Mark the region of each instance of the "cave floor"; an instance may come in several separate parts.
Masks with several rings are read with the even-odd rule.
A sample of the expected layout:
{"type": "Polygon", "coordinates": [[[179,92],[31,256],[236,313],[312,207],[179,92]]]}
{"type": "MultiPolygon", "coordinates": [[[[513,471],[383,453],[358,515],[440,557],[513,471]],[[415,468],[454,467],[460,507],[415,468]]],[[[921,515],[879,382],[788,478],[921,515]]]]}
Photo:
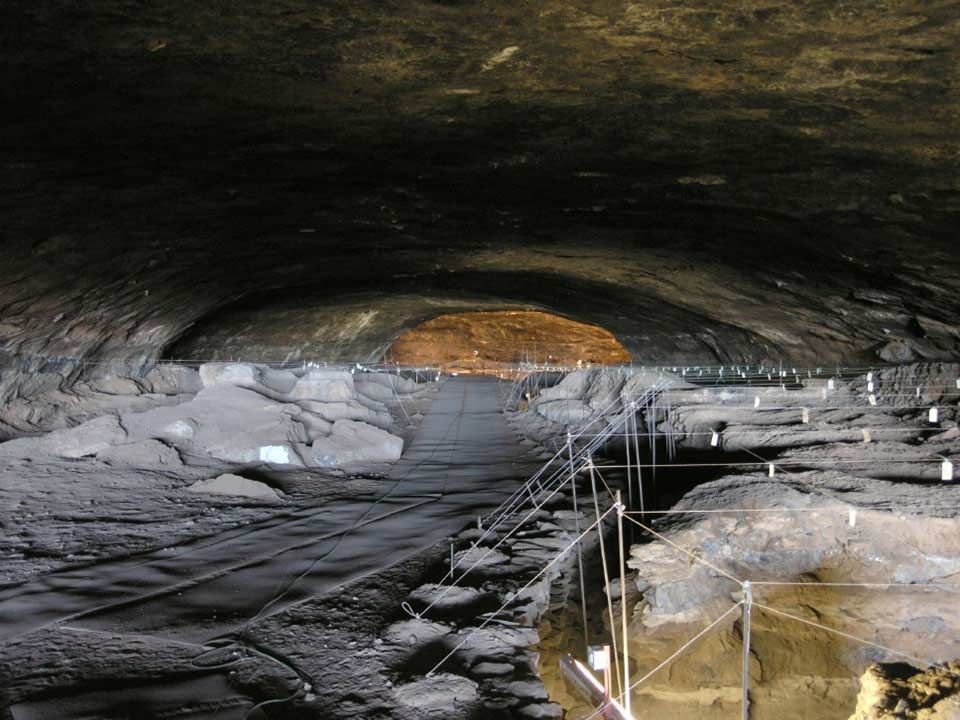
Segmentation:
{"type": "MultiPolygon", "coordinates": [[[[5,588],[0,596],[0,632],[6,640],[26,640],[32,632],[40,643],[48,630],[142,638],[195,646],[201,652],[215,639],[245,634],[252,620],[261,621],[301,602],[377,572],[414,555],[462,529],[473,517],[491,510],[510,494],[524,477],[530,462],[500,411],[494,379],[460,377],[444,382],[400,461],[392,469],[379,492],[367,496],[304,507],[250,525],[142,556],[93,564],[40,576],[26,583],[5,588]]],[[[91,700],[85,697],[81,711],[89,713],[91,700]]],[[[176,690],[181,699],[190,695],[182,687],[176,690]]],[[[17,671],[31,673],[29,661],[17,671]]]]}

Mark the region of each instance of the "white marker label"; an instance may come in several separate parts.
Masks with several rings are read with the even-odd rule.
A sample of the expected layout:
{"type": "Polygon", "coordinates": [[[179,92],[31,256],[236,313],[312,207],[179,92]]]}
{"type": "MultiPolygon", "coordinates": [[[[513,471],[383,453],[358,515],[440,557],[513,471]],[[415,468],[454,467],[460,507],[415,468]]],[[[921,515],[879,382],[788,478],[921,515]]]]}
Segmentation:
{"type": "Polygon", "coordinates": [[[828,379],[827,389],[831,390],[835,389],[835,380],[831,378],[832,379],[828,379]]]}
{"type": "Polygon", "coordinates": [[[719,443],[719,436],[716,431],[712,431],[710,443],[711,447],[717,447],[719,443]]]}
{"type": "Polygon", "coordinates": [[[773,463],[769,463],[768,470],[768,476],[772,478],[773,477],[775,476],[775,467],[773,463]]]}
{"type": "Polygon", "coordinates": [[[809,424],[810,420],[809,411],[807,408],[803,408],[802,411],[802,423],[805,424],[809,424]]]}
{"type": "Polygon", "coordinates": [[[868,398],[869,402],[871,406],[876,406],[877,404],[877,400],[875,395],[874,394],[870,394],[868,398]]]}
{"type": "Polygon", "coordinates": [[[870,443],[872,439],[872,436],[869,430],[865,429],[862,429],[863,441],[865,443],[870,443]]]}
{"type": "Polygon", "coordinates": [[[873,392],[874,390],[874,385],[873,381],[869,381],[867,384],[867,391],[869,392],[873,392]]]}
{"type": "Polygon", "coordinates": [[[957,378],[956,382],[956,386],[959,390],[960,388],[960,378],[957,378]]]}
{"type": "Polygon", "coordinates": [[[857,518],[857,511],[853,508],[848,508],[848,523],[850,527],[855,527],[857,518]]]}
{"type": "Polygon", "coordinates": [[[951,481],[954,479],[953,472],[953,466],[952,462],[948,460],[944,460],[941,466],[941,481],[951,481]]]}
{"type": "Polygon", "coordinates": [[[930,423],[937,423],[939,416],[938,412],[938,408],[934,407],[929,409],[928,418],[930,423]]]}
{"type": "Polygon", "coordinates": [[[755,396],[754,401],[754,408],[759,408],[760,404],[760,398],[759,396],[755,396]]]}
{"type": "Polygon", "coordinates": [[[872,382],[873,378],[873,373],[872,371],[868,372],[868,373],[866,378],[868,382],[872,382]]]}

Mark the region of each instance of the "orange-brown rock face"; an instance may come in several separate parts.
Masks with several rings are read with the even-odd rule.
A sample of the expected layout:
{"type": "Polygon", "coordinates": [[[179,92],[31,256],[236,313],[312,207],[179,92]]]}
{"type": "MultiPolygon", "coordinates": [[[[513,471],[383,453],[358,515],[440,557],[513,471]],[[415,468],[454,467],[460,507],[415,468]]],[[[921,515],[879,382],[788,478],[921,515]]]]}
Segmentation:
{"type": "Polygon", "coordinates": [[[497,311],[493,312],[473,312],[442,315],[403,333],[392,346],[390,358],[404,365],[438,365],[460,372],[497,372],[506,365],[524,361],[558,363],[566,365],[587,364],[614,364],[629,363],[632,357],[611,333],[597,326],[577,322],[547,313],[534,311],[497,311]]]}

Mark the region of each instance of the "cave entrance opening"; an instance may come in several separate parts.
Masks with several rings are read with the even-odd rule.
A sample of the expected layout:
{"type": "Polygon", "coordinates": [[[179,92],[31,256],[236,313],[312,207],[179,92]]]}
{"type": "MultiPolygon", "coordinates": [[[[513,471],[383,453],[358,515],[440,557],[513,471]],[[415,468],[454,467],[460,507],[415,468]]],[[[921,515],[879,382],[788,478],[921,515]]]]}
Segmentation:
{"type": "Polygon", "coordinates": [[[548,312],[527,310],[465,312],[440,315],[402,333],[387,351],[387,360],[409,366],[439,366],[449,371],[470,374],[497,374],[520,363],[531,363],[572,367],[627,364],[631,362],[631,355],[612,333],[601,327],[572,320],[548,312]]]}

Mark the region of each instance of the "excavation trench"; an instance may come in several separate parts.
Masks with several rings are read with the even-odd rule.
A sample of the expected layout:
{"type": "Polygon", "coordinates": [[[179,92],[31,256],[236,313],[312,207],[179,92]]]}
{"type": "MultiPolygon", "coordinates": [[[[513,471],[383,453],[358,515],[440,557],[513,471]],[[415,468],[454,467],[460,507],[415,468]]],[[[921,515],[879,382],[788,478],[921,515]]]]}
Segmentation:
{"type": "MultiPolygon", "coordinates": [[[[659,468],[642,471],[646,511],[641,521],[679,546],[668,545],[628,522],[627,536],[634,534],[626,591],[629,619],[631,683],[659,669],[633,690],[633,707],[638,717],[723,718],[740,711],[743,684],[740,658],[743,638],[740,579],[754,582],[749,682],[751,718],[849,718],[858,704],[859,677],[873,662],[895,663],[907,657],[918,668],[958,655],[956,600],[960,570],[954,559],[960,547],[956,526],[957,508],[948,483],[939,483],[922,465],[937,447],[945,456],[956,451],[954,414],[934,428],[923,424],[927,412],[898,408],[879,415],[847,414],[823,411],[832,418],[852,418],[854,428],[873,427],[873,434],[857,440],[785,443],[780,434],[774,446],[739,450],[734,435],[758,431],[743,425],[717,424],[720,448],[702,448],[703,441],[679,432],[676,454],[668,460],[665,439],[658,446],[659,468]],[[734,575],[731,579],[702,566],[701,559],[734,575]],[[709,631],[671,660],[666,661],[709,625],[709,631]],[[701,444],[700,450],[683,446],[687,441],[701,444]]],[[[607,612],[601,554],[596,550],[584,555],[587,620],[586,634],[576,569],[556,584],[541,622],[540,675],[552,699],[563,704],[569,719],[589,717],[595,710],[561,673],[559,660],[568,654],[585,661],[585,644],[619,642],[621,607],[619,588],[613,591],[613,627],[607,612]]],[[[658,415],[658,429],[703,412],[693,404],[658,415]]],[[[618,579],[621,573],[614,530],[607,529],[608,577],[618,579]]],[[[612,468],[625,464],[626,449],[613,439],[601,451],[612,468]]],[[[602,470],[608,484],[628,499],[624,470],[602,470]]],[[[650,447],[641,431],[639,464],[654,464],[650,447]]],[[[914,388],[888,388],[894,398],[914,388]]],[[[634,487],[632,510],[638,510],[640,491],[634,487]]],[[[733,406],[729,412],[742,423],[743,411],[733,406]]],[[[833,405],[858,404],[847,395],[833,405]]],[[[539,406],[536,388],[531,408],[539,406]]]]}

